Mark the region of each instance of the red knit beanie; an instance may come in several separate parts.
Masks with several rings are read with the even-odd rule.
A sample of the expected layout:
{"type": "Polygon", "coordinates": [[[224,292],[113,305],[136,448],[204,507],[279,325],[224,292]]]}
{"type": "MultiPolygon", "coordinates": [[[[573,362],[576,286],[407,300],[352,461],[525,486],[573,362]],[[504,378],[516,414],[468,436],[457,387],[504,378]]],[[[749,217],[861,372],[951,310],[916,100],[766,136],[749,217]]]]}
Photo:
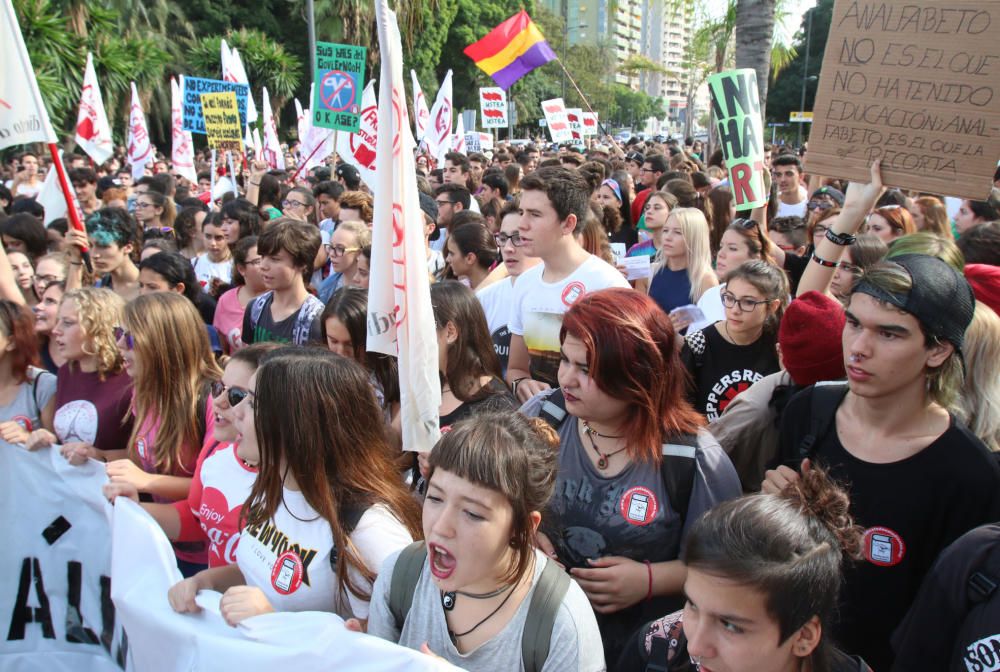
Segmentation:
{"type": "Polygon", "coordinates": [[[820,292],[809,291],[793,300],[784,313],[779,327],[778,336],[784,368],[796,384],[803,386],[811,385],[817,382],[842,379],[846,375],[843,362],[842,335],[846,320],[844,308],[838,303],[820,292]]]}
{"type": "Polygon", "coordinates": [[[967,264],[965,268],[965,276],[972,288],[976,299],[989,306],[1000,316],[1000,267],[984,264],[967,264]]]}

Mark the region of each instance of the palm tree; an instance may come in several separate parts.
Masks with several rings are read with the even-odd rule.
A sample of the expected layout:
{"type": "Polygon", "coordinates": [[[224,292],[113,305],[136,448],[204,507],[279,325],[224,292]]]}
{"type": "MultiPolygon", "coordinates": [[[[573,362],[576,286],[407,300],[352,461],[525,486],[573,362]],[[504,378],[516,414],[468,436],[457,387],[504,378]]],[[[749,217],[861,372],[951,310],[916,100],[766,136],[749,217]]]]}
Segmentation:
{"type": "Polygon", "coordinates": [[[735,9],[736,27],[736,68],[750,68],[756,70],[761,107],[761,114],[764,115],[771,64],[771,57],[774,46],[777,0],[737,0],[735,9]]]}

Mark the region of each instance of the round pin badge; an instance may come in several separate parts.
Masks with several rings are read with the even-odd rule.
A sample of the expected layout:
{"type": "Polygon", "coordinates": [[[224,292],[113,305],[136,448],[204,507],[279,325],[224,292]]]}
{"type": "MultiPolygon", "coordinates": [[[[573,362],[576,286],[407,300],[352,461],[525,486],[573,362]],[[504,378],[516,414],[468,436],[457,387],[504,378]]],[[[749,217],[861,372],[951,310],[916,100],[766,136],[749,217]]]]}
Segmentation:
{"type": "Polygon", "coordinates": [[[901,562],[905,555],[906,549],[904,541],[898,533],[886,527],[877,526],[866,529],[863,538],[863,549],[865,557],[872,564],[888,567],[893,566],[901,562]]]}
{"type": "Polygon", "coordinates": [[[628,489],[622,496],[620,503],[620,513],[629,524],[637,526],[645,526],[652,522],[658,512],[659,504],[656,497],[652,491],[644,487],[639,486],[628,489]]]}
{"type": "Polygon", "coordinates": [[[272,570],[271,579],[272,586],[278,594],[287,595],[293,593],[301,586],[303,574],[303,564],[298,554],[293,551],[287,551],[278,557],[272,570]]]}

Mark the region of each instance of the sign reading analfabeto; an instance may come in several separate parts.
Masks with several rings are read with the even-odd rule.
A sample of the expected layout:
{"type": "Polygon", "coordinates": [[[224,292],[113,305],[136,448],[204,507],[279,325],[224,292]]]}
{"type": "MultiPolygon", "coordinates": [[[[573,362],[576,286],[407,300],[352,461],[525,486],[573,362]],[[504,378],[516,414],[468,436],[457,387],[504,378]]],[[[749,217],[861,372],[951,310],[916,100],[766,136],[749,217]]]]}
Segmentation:
{"type": "Polygon", "coordinates": [[[1000,27],[1000,0],[967,0],[920,2],[909,0],[836,0],[819,83],[806,162],[807,172],[825,176],[867,181],[872,160],[881,159],[883,181],[888,185],[979,200],[988,196],[1000,152],[1000,54],[996,44],[996,32],[1000,27]]]}

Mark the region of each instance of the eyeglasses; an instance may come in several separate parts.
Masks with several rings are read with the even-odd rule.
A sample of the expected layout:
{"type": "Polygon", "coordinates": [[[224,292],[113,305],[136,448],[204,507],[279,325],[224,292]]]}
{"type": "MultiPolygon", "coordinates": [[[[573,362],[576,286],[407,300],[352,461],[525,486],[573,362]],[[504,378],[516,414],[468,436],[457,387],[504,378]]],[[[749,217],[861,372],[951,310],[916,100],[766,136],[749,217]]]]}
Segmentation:
{"type": "Polygon", "coordinates": [[[830,209],[835,206],[827,201],[809,201],[807,204],[807,209],[811,211],[816,210],[824,211],[830,209]]]}
{"type": "Polygon", "coordinates": [[[453,203],[452,201],[448,200],[435,200],[435,203],[440,207],[447,205],[452,205],[453,203]]]}
{"type": "Polygon", "coordinates": [[[307,204],[297,201],[289,199],[286,199],[281,202],[282,208],[287,208],[292,206],[297,207],[307,207],[307,204]]]}
{"type": "Polygon", "coordinates": [[[211,390],[213,397],[218,397],[225,393],[226,395],[226,400],[230,407],[236,406],[253,393],[245,388],[235,387],[228,387],[221,381],[214,381],[211,386],[211,390]]]}
{"type": "Polygon", "coordinates": [[[348,253],[356,252],[360,250],[360,247],[346,247],[342,245],[337,245],[325,244],[325,248],[329,255],[333,257],[340,257],[348,253]]]}
{"type": "Polygon", "coordinates": [[[497,247],[501,248],[505,247],[508,241],[515,247],[520,247],[523,243],[519,234],[519,233],[508,234],[500,233],[494,234],[494,239],[497,247]]]}
{"type": "Polygon", "coordinates": [[[134,338],[132,334],[123,327],[119,326],[114,328],[113,333],[116,342],[122,342],[128,350],[134,350],[134,338]]]}
{"type": "Polygon", "coordinates": [[[644,167],[641,167],[639,171],[641,173],[652,173],[657,172],[653,169],[644,167]]]}
{"type": "Polygon", "coordinates": [[[730,292],[722,292],[721,297],[723,305],[727,308],[731,308],[738,305],[741,312],[748,313],[754,311],[758,305],[770,303],[768,300],[756,300],[745,297],[737,299],[735,295],[730,292]]]}
{"type": "Polygon", "coordinates": [[[140,202],[136,201],[134,207],[138,209],[139,208],[153,207],[153,204],[151,203],[140,202]]]}
{"type": "Polygon", "coordinates": [[[777,217],[769,223],[769,229],[779,233],[786,233],[797,230],[804,229],[806,225],[804,221],[798,217],[777,217]]]}

